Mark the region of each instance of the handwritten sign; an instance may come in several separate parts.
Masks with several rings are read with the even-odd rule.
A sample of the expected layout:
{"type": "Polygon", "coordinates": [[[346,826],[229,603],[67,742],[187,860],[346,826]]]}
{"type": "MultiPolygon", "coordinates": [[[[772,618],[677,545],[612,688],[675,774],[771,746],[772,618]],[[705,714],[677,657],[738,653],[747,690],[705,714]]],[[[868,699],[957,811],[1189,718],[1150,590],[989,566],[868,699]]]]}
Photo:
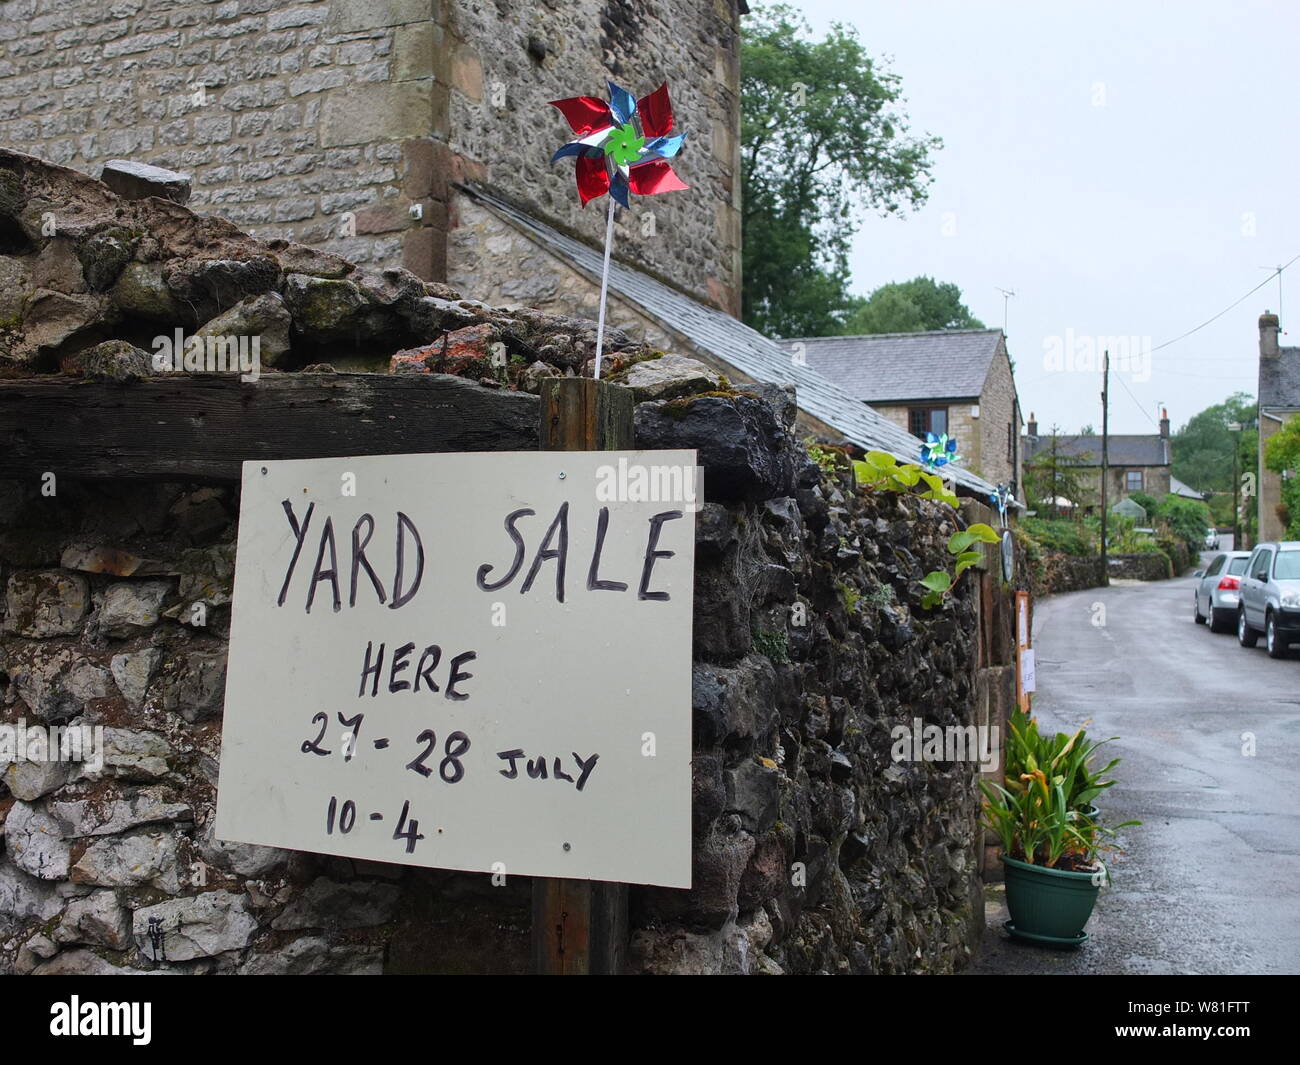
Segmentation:
{"type": "Polygon", "coordinates": [[[695,452],[628,452],[405,455],[244,464],[216,829],[220,839],[398,863],[494,873],[690,887],[691,691],[695,452]]]}

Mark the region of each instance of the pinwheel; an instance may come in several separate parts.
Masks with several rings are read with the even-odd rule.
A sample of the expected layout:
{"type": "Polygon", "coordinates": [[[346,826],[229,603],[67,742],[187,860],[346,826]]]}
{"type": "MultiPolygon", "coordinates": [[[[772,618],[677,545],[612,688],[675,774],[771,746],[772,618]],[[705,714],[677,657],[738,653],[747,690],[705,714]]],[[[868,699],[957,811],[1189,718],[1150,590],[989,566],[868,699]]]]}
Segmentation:
{"type": "Polygon", "coordinates": [[[569,123],[576,139],[563,145],[552,157],[552,162],[574,156],[578,192],[584,205],[608,192],[612,199],[625,208],[630,207],[629,194],[650,195],[689,188],[674,172],[668,160],[677,155],[685,139],[685,133],[673,133],[674,122],[667,84],[639,100],[612,82],[608,83],[610,103],[588,96],[551,101],[569,123]]]}
{"type": "Polygon", "coordinates": [[[673,132],[674,122],[667,83],[639,100],[613,82],[608,83],[610,102],[586,96],[551,101],[568,122],[576,138],[560,147],[550,161],[574,157],[577,189],[583,205],[607,193],[610,198],[606,228],[597,335],[595,375],[599,379],[615,204],[629,208],[629,193],[652,195],[689,188],[676,174],[668,160],[678,155],[686,134],[673,132]]]}
{"type": "Polygon", "coordinates": [[[957,453],[957,441],[948,437],[946,433],[938,436],[932,433],[927,433],[926,440],[921,446],[921,460],[928,467],[934,469],[940,468],[947,464],[959,461],[960,457],[957,453]]]}
{"type": "Polygon", "coordinates": [[[994,492],[990,494],[989,498],[999,513],[1004,519],[1007,512],[1011,495],[1010,487],[1006,484],[1000,483],[996,485],[994,492]]]}

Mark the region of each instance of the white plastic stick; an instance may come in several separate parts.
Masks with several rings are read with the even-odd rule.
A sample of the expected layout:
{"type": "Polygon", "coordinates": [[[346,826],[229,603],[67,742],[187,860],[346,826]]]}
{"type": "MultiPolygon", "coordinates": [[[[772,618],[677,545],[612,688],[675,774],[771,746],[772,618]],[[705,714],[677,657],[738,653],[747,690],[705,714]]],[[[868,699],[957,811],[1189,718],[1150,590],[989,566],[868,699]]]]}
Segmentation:
{"type": "Polygon", "coordinates": [[[615,201],[611,195],[609,201],[599,304],[597,340],[595,360],[594,379],[600,378],[603,347],[603,336],[606,308],[606,301],[614,223],[615,201]]]}

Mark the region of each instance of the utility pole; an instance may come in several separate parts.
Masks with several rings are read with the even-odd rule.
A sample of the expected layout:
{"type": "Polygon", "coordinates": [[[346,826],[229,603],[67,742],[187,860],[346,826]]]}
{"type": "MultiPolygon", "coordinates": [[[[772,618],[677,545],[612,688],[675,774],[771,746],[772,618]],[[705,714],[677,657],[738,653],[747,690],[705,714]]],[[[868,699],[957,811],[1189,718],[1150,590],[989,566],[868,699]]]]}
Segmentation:
{"type": "Polygon", "coordinates": [[[1108,392],[1109,370],[1109,353],[1107,349],[1103,355],[1102,424],[1101,494],[1101,544],[1102,586],[1109,586],[1107,534],[1108,528],[1108,493],[1107,488],[1109,464],[1108,459],[1108,392]]]}

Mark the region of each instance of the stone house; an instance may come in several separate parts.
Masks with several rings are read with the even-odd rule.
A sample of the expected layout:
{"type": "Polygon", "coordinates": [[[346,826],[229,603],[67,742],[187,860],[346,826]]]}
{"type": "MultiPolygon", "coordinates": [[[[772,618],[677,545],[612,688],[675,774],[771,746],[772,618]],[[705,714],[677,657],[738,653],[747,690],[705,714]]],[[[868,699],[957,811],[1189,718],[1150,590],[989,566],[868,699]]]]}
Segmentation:
{"type": "Polygon", "coordinates": [[[1285,534],[1287,525],[1280,514],[1282,479],[1280,475],[1266,468],[1263,461],[1267,442],[1292,417],[1300,415],[1300,347],[1279,347],[1279,317],[1266,311],[1259,319],[1258,426],[1259,433],[1258,506],[1259,540],[1281,539],[1285,534]]]}
{"type": "MultiPolygon", "coordinates": [[[[510,257],[510,249],[480,240],[486,214],[462,186],[485,187],[550,224],[598,245],[604,234],[604,200],[584,210],[574,189],[573,161],[549,162],[552,151],[572,135],[551,100],[579,95],[606,97],[610,77],[640,97],[667,80],[679,126],[689,133],[678,167],[691,192],[642,198],[619,221],[616,242],[619,257],[732,314],[740,306],[739,123],[739,22],[745,0],[635,5],[608,0],[479,3],[468,0],[227,0],[176,0],[161,9],[109,0],[53,5],[34,0],[14,0],[0,7],[0,24],[12,44],[0,69],[0,143],[95,176],[108,159],[123,157],[192,175],[192,207],[220,215],[264,239],[290,239],[364,263],[404,266],[421,277],[470,290],[482,271],[527,280],[527,299],[561,287],[545,256],[510,257]]],[[[568,311],[594,317],[595,293],[570,295],[568,311]]]]}
{"type": "Polygon", "coordinates": [[[914,436],[924,439],[928,431],[956,438],[966,466],[990,482],[1010,484],[1018,496],[1022,470],[1020,439],[1021,413],[1005,336],[1001,329],[950,330],[837,337],[791,338],[781,341],[796,361],[802,361],[914,436]]]}
{"type": "MultiPolygon", "coordinates": [[[[1170,425],[1167,410],[1162,410],[1158,434],[1110,434],[1108,441],[1108,468],[1107,499],[1110,506],[1136,492],[1141,492],[1159,499],[1173,490],[1171,445],[1169,438],[1170,425]]],[[[1102,437],[1097,434],[1051,435],[1039,436],[1037,419],[1031,411],[1024,448],[1026,464],[1056,448],[1059,454],[1077,459],[1078,477],[1088,496],[1083,512],[1093,513],[1100,501],[1100,478],[1102,458],[1102,437]]]]}

